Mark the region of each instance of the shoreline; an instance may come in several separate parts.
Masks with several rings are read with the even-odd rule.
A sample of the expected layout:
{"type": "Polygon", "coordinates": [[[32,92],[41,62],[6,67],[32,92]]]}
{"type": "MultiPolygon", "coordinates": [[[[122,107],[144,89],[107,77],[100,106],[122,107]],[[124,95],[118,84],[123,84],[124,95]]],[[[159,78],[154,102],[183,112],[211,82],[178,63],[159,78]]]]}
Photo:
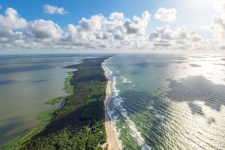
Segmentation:
{"type": "Polygon", "coordinates": [[[108,146],[108,149],[111,150],[120,150],[120,149],[117,142],[115,133],[112,126],[111,121],[111,119],[109,115],[108,114],[108,108],[107,108],[110,98],[111,94],[110,96],[110,80],[108,76],[108,74],[105,68],[103,67],[102,67],[104,71],[105,77],[106,75],[107,82],[106,93],[106,97],[104,102],[105,118],[105,126],[106,130],[107,140],[105,144],[103,144],[103,148],[108,146]]]}

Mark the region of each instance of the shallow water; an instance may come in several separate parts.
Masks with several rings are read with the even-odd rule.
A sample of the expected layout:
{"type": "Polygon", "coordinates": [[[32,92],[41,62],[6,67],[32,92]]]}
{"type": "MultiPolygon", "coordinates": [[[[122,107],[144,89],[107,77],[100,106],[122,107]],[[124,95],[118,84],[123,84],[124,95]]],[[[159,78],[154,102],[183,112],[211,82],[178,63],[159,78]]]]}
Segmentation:
{"type": "Polygon", "coordinates": [[[68,65],[77,64],[81,59],[87,56],[71,55],[30,55],[20,56],[0,56],[0,147],[2,146],[28,129],[36,127],[41,122],[37,120],[37,116],[42,112],[49,109],[55,109],[60,105],[58,104],[53,106],[51,105],[46,105],[45,102],[46,101],[53,98],[66,95],[66,94],[62,89],[64,86],[64,80],[67,76],[67,72],[74,70],[68,69],[61,68],[68,65]]]}
{"type": "Polygon", "coordinates": [[[181,55],[155,54],[131,55],[123,55],[115,56],[107,60],[105,65],[109,70],[111,81],[111,99],[108,106],[110,116],[111,116],[120,146],[124,149],[186,149],[224,149],[225,147],[225,86],[225,56],[219,55],[181,55]]]}

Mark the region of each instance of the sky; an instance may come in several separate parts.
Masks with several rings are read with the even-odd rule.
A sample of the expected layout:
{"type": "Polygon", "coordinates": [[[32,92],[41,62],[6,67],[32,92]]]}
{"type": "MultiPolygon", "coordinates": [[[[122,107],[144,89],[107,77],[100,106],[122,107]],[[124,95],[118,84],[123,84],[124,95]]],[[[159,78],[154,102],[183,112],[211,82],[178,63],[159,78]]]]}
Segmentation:
{"type": "Polygon", "coordinates": [[[7,53],[48,52],[67,52],[76,51],[105,52],[109,51],[124,52],[131,52],[135,51],[139,52],[162,51],[185,51],[189,50],[200,51],[210,51],[225,50],[225,0],[145,0],[107,0],[109,1],[101,0],[39,0],[35,1],[27,0],[0,0],[0,54],[7,53]]]}

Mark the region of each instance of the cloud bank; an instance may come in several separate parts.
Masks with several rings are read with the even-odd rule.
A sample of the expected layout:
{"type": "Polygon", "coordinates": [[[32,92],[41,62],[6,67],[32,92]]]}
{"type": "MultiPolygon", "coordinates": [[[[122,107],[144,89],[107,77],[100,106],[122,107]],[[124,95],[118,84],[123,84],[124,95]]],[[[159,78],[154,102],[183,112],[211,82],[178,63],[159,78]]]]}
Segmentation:
{"type": "MultiPolygon", "coordinates": [[[[125,17],[123,13],[115,12],[106,17],[100,14],[95,15],[88,18],[82,18],[77,25],[72,24],[68,24],[65,28],[61,28],[58,24],[50,20],[39,19],[39,20],[28,21],[20,16],[16,10],[12,8],[7,8],[4,15],[0,15],[0,48],[3,49],[16,48],[39,49],[80,49],[78,50],[88,49],[120,50],[195,50],[224,49],[225,26],[224,11],[219,11],[218,14],[208,26],[208,30],[213,34],[215,38],[210,40],[204,40],[196,31],[190,31],[185,27],[179,27],[172,30],[168,24],[157,28],[149,34],[146,33],[146,27],[152,28],[148,25],[151,20],[151,14],[147,11],[143,12],[141,16],[135,16],[131,19],[125,17]]],[[[176,11],[172,9],[159,9],[155,15],[165,21],[173,20],[175,17],[176,11]],[[164,15],[165,10],[171,12],[167,15],[164,15]]],[[[63,8],[60,12],[64,12],[63,8]]],[[[55,9],[52,14],[56,12],[55,9]]]]}

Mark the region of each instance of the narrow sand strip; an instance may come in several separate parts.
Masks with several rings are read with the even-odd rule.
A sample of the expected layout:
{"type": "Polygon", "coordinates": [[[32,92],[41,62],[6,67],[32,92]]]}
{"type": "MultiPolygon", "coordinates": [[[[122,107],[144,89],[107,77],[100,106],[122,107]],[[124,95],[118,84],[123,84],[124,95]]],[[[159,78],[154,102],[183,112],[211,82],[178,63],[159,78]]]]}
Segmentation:
{"type": "Polygon", "coordinates": [[[106,93],[106,97],[104,102],[105,114],[105,123],[107,138],[107,142],[102,146],[105,147],[107,146],[108,143],[108,150],[119,150],[119,147],[116,140],[114,131],[111,124],[111,118],[109,117],[107,108],[110,98],[110,80],[107,75],[107,72],[103,66],[104,72],[105,70],[105,75],[108,81],[107,86],[106,93]]]}

